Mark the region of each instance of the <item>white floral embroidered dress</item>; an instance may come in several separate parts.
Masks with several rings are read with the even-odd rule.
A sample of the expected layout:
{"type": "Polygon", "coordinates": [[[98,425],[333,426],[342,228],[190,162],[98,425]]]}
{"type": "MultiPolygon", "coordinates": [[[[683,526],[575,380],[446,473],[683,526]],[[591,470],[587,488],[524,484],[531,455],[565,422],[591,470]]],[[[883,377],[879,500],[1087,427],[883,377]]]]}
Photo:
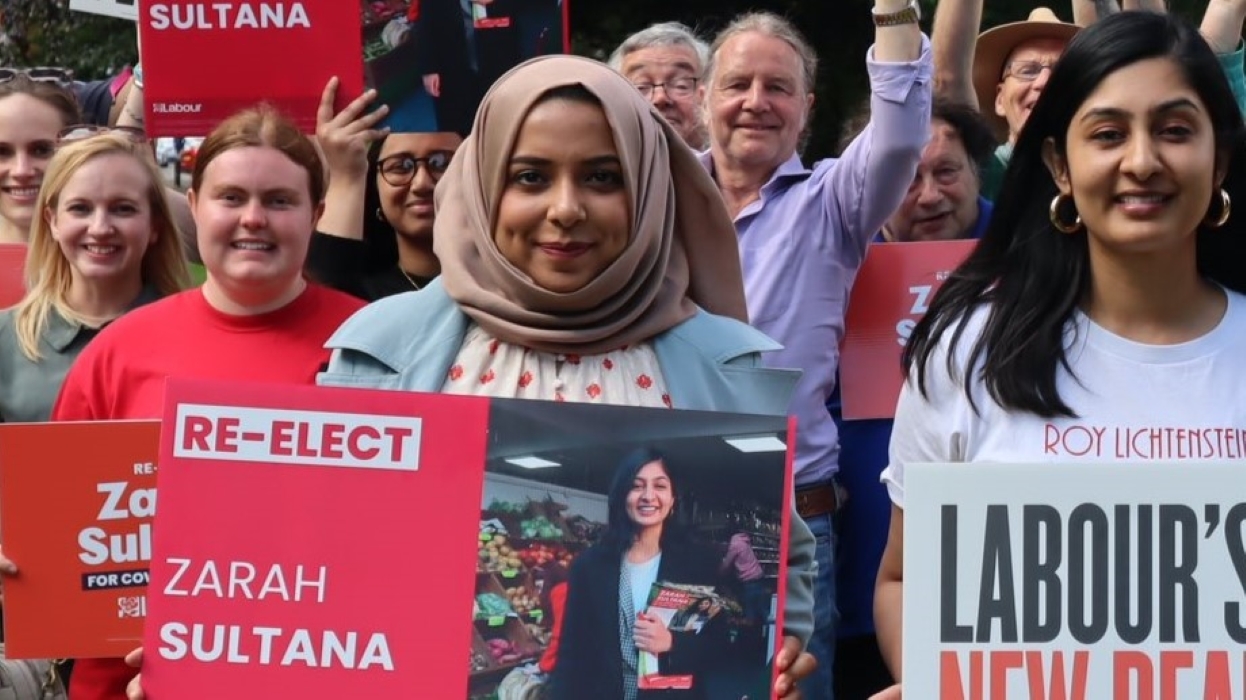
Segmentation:
{"type": "Polygon", "coordinates": [[[648,407],[671,407],[672,403],[655,353],[649,343],[626,346],[598,355],[564,355],[540,352],[503,342],[491,336],[478,326],[471,326],[442,386],[442,393],[481,395],[503,398],[520,398],[648,407]]]}

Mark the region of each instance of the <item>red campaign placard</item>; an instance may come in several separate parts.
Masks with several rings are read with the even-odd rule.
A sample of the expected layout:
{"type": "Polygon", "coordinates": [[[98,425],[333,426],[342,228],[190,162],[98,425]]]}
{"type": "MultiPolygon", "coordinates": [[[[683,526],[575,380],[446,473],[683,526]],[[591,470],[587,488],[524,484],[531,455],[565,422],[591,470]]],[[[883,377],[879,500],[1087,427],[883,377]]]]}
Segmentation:
{"type": "Polygon", "coordinates": [[[892,418],[904,379],[900,358],[903,347],[917,322],[925,312],[932,297],[948,274],[964,260],[976,244],[975,240],[942,241],[872,244],[854,283],[845,320],[845,338],[841,349],[840,378],[843,418],[849,420],[892,418]]]}
{"type": "Polygon", "coordinates": [[[0,244],[0,308],[8,308],[18,303],[25,294],[24,267],[27,245],[18,243],[0,244]]]}
{"type": "Polygon", "coordinates": [[[375,697],[466,697],[465,658],[472,639],[464,621],[471,617],[478,520],[489,406],[488,399],[309,387],[275,387],[169,380],[161,443],[160,508],[157,516],[145,638],[144,685],[150,700],[234,697],[357,697],[362,690],[375,697]]]}
{"type": "Polygon", "coordinates": [[[181,0],[153,0],[142,3],[139,19],[144,74],[145,126],[150,136],[205,136],[223,119],[264,99],[279,108],[309,133],[314,131],[317,105],[330,76],[341,78],[337,106],[339,110],[363,91],[361,32],[347,29],[359,26],[360,5],[340,0],[220,0],[192,2],[181,0]]]}
{"type": "Polygon", "coordinates": [[[160,424],[155,421],[119,421],[108,422],[0,424],[0,526],[5,554],[18,565],[20,574],[4,582],[5,655],[10,658],[61,658],[120,657],[137,646],[142,638],[145,588],[152,549],[152,517],[155,506],[156,462],[160,424]]]}

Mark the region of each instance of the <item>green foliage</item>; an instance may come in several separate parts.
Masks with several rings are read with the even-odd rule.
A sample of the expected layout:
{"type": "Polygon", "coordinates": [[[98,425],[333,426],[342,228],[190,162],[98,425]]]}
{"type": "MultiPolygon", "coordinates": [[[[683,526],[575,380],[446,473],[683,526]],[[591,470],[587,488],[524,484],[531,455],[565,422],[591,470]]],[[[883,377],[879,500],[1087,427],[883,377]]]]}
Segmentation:
{"type": "Polygon", "coordinates": [[[137,60],[135,25],[129,21],[72,11],[68,9],[68,0],[0,0],[0,23],[4,37],[0,42],[0,64],[11,66],[58,66],[72,69],[78,79],[87,80],[103,78],[137,60]]]}

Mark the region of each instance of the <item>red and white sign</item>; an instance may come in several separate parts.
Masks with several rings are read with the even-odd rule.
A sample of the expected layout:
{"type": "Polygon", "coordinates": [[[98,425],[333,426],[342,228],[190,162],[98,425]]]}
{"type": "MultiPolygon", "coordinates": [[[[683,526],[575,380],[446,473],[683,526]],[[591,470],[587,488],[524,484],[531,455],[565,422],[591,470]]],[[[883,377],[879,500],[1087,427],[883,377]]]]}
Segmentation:
{"type": "Polygon", "coordinates": [[[908,464],[905,469],[903,627],[903,676],[906,689],[921,689],[920,698],[943,700],[1239,700],[1246,691],[1246,505],[1240,497],[1241,461],[1214,463],[1171,462],[1002,464],[998,463],[908,464]]]}
{"type": "Polygon", "coordinates": [[[362,688],[379,697],[466,697],[465,650],[469,648],[473,588],[489,407],[488,399],[309,387],[281,388],[170,380],[166,395],[160,489],[145,644],[144,686],[151,700],[219,698],[222,688],[246,688],[245,697],[354,697],[362,688]]]}
{"type": "Polygon", "coordinates": [[[138,646],[142,637],[146,585],[152,552],[152,519],[156,505],[156,458],[160,425],[155,421],[84,422],[0,424],[0,527],[5,555],[17,563],[21,574],[4,582],[5,656],[18,659],[120,657],[138,646]]]}
{"type": "Polygon", "coordinates": [[[903,348],[917,322],[925,313],[932,298],[944,280],[968,255],[976,244],[974,239],[928,242],[872,243],[854,283],[845,319],[846,333],[841,351],[839,384],[842,398],[842,415],[845,420],[892,418],[904,379],[900,359],[903,348]]]}
{"type": "Polygon", "coordinates": [[[307,133],[314,131],[316,112],[322,92],[331,76],[339,78],[338,110],[363,92],[362,41],[360,32],[346,29],[359,27],[359,5],[339,0],[228,0],[189,2],[182,0],[155,0],[143,3],[139,20],[143,55],[146,128],[150,136],[183,136],[209,133],[223,118],[265,100],[296,121],[307,133]]]}

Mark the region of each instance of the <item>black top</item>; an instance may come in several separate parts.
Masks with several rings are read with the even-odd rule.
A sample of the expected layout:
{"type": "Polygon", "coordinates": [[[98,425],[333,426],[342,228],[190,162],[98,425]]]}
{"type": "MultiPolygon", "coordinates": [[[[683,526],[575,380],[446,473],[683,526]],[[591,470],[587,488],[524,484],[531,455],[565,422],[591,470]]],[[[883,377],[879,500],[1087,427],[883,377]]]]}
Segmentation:
{"type": "Polygon", "coordinates": [[[340,237],[316,231],[311,239],[305,269],[312,280],[370,302],[392,295],[421,289],[435,278],[411,275],[410,280],[396,264],[379,269],[370,269],[370,254],[368,242],[340,237]]]}

